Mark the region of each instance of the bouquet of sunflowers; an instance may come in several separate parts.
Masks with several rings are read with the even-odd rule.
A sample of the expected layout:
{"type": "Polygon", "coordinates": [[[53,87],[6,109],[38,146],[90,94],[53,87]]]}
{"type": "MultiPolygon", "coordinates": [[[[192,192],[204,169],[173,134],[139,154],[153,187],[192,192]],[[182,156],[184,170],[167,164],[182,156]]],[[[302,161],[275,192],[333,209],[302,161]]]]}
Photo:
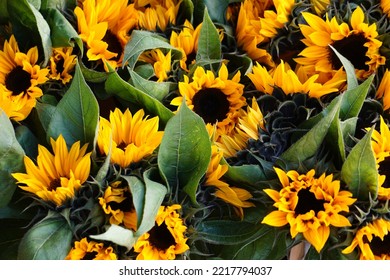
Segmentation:
{"type": "Polygon", "coordinates": [[[0,259],[104,260],[109,259],[199,260],[210,259],[390,259],[390,126],[390,0],[333,1],[329,0],[55,0],[0,0],[0,259]]]}

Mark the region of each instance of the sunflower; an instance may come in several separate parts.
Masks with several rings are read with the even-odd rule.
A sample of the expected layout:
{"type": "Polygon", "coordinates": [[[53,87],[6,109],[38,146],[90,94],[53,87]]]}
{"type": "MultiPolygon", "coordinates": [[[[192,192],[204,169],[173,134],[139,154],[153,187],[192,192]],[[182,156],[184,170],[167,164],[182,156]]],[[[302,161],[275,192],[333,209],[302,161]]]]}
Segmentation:
{"type": "Polygon", "coordinates": [[[12,96],[7,96],[4,94],[0,93],[0,107],[10,119],[18,122],[24,120],[30,113],[32,109],[35,105],[36,103],[35,99],[30,99],[25,96],[21,95],[16,96],[12,98],[12,96]]]}
{"type": "Polygon", "coordinates": [[[390,159],[390,131],[388,126],[385,122],[382,116],[380,118],[380,131],[375,130],[373,131],[371,144],[373,149],[376,161],[379,175],[378,200],[386,200],[390,199],[390,175],[389,171],[390,159]]]}
{"type": "Polygon", "coordinates": [[[387,68],[385,72],[383,75],[380,83],[376,91],[376,98],[378,99],[382,99],[383,107],[384,110],[388,110],[390,107],[390,73],[388,69],[387,68]]]}
{"type": "Polygon", "coordinates": [[[302,93],[307,94],[311,97],[319,98],[328,94],[339,91],[339,89],[344,83],[346,78],[342,71],[338,71],[334,77],[323,84],[317,81],[320,76],[317,74],[313,75],[309,78],[303,74],[298,74],[293,71],[289,65],[282,60],[278,66],[271,71],[269,71],[258,63],[252,68],[252,73],[248,73],[247,75],[257,90],[263,93],[272,94],[275,88],[276,87],[281,89],[285,94],[290,95],[298,93],[302,93]],[[305,80],[302,83],[301,79],[305,80]]]}
{"type": "Polygon", "coordinates": [[[174,260],[178,254],[182,254],[190,249],[186,243],[187,239],[185,235],[187,228],[184,224],[178,212],[181,208],[181,206],[177,204],[169,206],[160,206],[159,210],[155,219],[155,223],[154,227],[138,239],[134,246],[134,252],[138,253],[136,260],[174,260]]]}
{"type": "Polygon", "coordinates": [[[127,167],[132,163],[138,162],[144,158],[151,155],[160,144],[162,139],[163,132],[158,130],[159,117],[148,118],[142,109],[136,112],[133,116],[128,108],[123,114],[117,107],[114,112],[110,112],[109,121],[102,117],[100,119],[97,143],[101,154],[108,155],[110,152],[110,147],[112,144],[111,151],[111,163],[117,164],[123,168],[127,167]]]}
{"type": "Polygon", "coordinates": [[[50,139],[53,154],[48,151],[44,146],[38,145],[37,165],[27,156],[24,157],[24,163],[27,173],[13,173],[12,175],[17,181],[21,189],[34,194],[45,201],[49,201],[54,203],[58,206],[62,205],[69,199],[75,197],[75,191],[78,191],[82,185],[87,179],[89,175],[91,166],[91,153],[86,153],[87,148],[87,144],[80,148],[80,142],[75,142],[71,147],[69,151],[68,149],[65,140],[61,134],[56,140],[50,139]]]}
{"type": "Polygon", "coordinates": [[[184,82],[179,82],[179,91],[181,96],[174,98],[171,102],[172,105],[180,107],[184,96],[187,106],[201,117],[206,124],[212,125],[216,124],[218,134],[229,134],[233,129],[239,116],[239,111],[246,103],[243,93],[244,84],[240,84],[240,72],[237,72],[232,79],[227,78],[229,74],[226,65],[222,64],[217,76],[210,70],[205,71],[200,65],[195,69],[191,83],[188,76],[184,76],[184,82]]]}
{"type": "Polygon", "coordinates": [[[7,97],[12,101],[12,108],[7,109],[7,111],[16,112],[15,120],[21,120],[27,117],[36,103],[36,99],[43,95],[42,89],[39,86],[45,83],[48,79],[47,77],[49,70],[41,67],[37,64],[38,58],[38,48],[34,47],[28,50],[26,54],[20,51],[18,45],[14,36],[12,35],[9,40],[4,41],[3,50],[0,50],[0,93],[3,102],[8,102],[7,97]]]}
{"type": "Polygon", "coordinates": [[[390,252],[389,248],[390,236],[390,221],[380,218],[373,221],[358,229],[353,240],[352,239],[351,245],[344,249],[341,253],[348,254],[353,252],[357,246],[359,250],[359,256],[360,260],[390,260],[390,252]]]}
{"type": "Polygon", "coordinates": [[[139,58],[139,60],[150,64],[153,65],[154,71],[157,78],[157,82],[163,82],[167,80],[168,78],[168,74],[171,70],[171,51],[170,51],[166,54],[164,54],[162,50],[158,49],[152,49],[141,54],[139,58]]]}
{"type": "Polygon", "coordinates": [[[325,244],[330,234],[330,226],[338,227],[351,226],[349,220],[339,212],[349,212],[349,206],[354,203],[356,199],[351,198],[353,194],[348,191],[340,191],[340,181],[333,179],[333,175],[328,175],[322,174],[319,179],[314,177],[315,171],[311,170],[305,174],[300,174],[294,170],[286,172],[278,168],[274,168],[282,185],[282,189],[278,191],[271,189],[264,190],[267,195],[270,196],[275,203],[272,205],[279,209],[274,211],[264,217],[262,223],[276,227],[280,227],[289,224],[291,237],[295,238],[298,233],[302,233],[305,238],[319,253],[325,244]]]}
{"type": "Polygon", "coordinates": [[[359,79],[365,79],[377,70],[380,65],[384,65],[386,58],[380,55],[379,49],[383,43],[377,39],[378,35],[376,23],[370,25],[364,22],[365,16],[362,8],[358,7],[353,11],[349,24],[343,21],[340,25],[335,17],[329,20],[328,15],[324,21],[321,17],[307,12],[301,13],[308,24],[299,24],[304,38],[302,41],[306,46],[300,54],[301,57],[295,58],[296,62],[304,66],[310,74],[319,72],[331,74],[342,67],[341,62],[329,46],[333,46],[338,52],[349,60],[353,65],[355,69],[356,75],[359,79]]]}
{"type": "Polygon", "coordinates": [[[87,47],[87,57],[89,61],[98,61],[103,62],[104,69],[108,72],[107,62],[114,69],[121,65],[123,57],[123,51],[125,46],[130,39],[130,31],[137,27],[138,18],[138,14],[133,4],[128,4],[127,0],[86,0],[79,1],[79,5],[75,8],[74,12],[77,18],[78,30],[79,35],[87,47]]]}
{"type": "Polygon", "coordinates": [[[72,73],[76,64],[77,59],[76,58],[77,56],[72,54],[74,48],[70,47],[64,47],[62,48],[53,48],[52,54],[50,58],[50,67],[49,65],[50,70],[49,77],[55,80],[60,80],[64,85],[68,83],[72,78],[72,73]]]}
{"type": "Polygon", "coordinates": [[[386,0],[380,0],[380,6],[383,12],[383,13],[387,14],[387,15],[390,19],[390,1],[386,0]]]}
{"type": "Polygon", "coordinates": [[[84,238],[79,241],[75,241],[74,246],[70,251],[64,260],[117,260],[117,256],[114,251],[114,250],[111,246],[105,247],[103,243],[98,243],[94,241],[88,241],[87,238],[84,238]]]}
{"type": "Polygon", "coordinates": [[[111,185],[107,187],[104,193],[103,197],[99,197],[99,203],[103,209],[106,214],[110,215],[109,223],[117,225],[124,224],[125,228],[131,229],[135,231],[137,227],[137,217],[134,206],[132,201],[132,197],[128,186],[122,186],[122,181],[114,181],[111,185]]]}
{"type": "Polygon", "coordinates": [[[324,13],[327,9],[330,3],[330,0],[310,0],[310,4],[311,3],[314,10],[316,14],[320,16],[324,14],[324,13]]]}
{"type": "Polygon", "coordinates": [[[137,0],[133,2],[138,11],[139,15],[139,19],[138,24],[141,29],[145,29],[151,31],[156,31],[158,30],[165,31],[168,25],[176,23],[176,19],[181,2],[176,0],[171,0],[153,1],[155,0],[147,1],[137,1],[137,0]]]}
{"type": "Polygon", "coordinates": [[[178,33],[173,30],[170,37],[170,44],[177,49],[181,51],[182,55],[182,59],[180,61],[180,67],[185,70],[188,71],[187,65],[192,63],[194,61],[197,51],[198,42],[200,31],[202,24],[199,24],[195,29],[193,26],[187,19],[184,23],[182,30],[178,33]]]}

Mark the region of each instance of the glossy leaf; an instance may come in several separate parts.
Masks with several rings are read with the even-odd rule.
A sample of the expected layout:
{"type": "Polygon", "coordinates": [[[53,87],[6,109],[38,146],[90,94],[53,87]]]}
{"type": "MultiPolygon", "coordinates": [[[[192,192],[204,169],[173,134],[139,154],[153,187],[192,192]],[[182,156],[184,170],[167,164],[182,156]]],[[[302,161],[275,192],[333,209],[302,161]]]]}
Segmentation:
{"type": "Polygon", "coordinates": [[[202,26],[200,31],[198,43],[198,49],[196,57],[196,61],[206,61],[216,59],[221,59],[221,44],[218,32],[215,26],[209,16],[207,9],[205,9],[202,26]]]}
{"type": "Polygon", "coordinates": [[[61,133],[65,139],[68,147],[77,141],[81,141],[81,145],[88,143],[89,145],[88,149],[92,151],[93,147],[98,123],[99,113],[99,109],[97,101],[93,93],[83,78],[79,65],[76,65],[75,73],[70,87],[58,104],[53,114],[48,127],[47,134],[48,139],[51,137],[56,140],[61,133]]]}
{"type": "Polygon", "coordinates": [[[133,231],[114,224],[112,224],[107,230],[107,231],[101,234],[97,235],[90,235],[89,237],[93,239],[100,240],[109,241],[124,247],[129,251],[133,246],[136,241],[136,238],[134,237],[134,233],[133,231]]]}
{"type": "Polygon", "coordinates": [[[354,88],[358,86],[358,81],[355,74],[355,69],[353,65],[348,59],[343,56],[331,45],[328,46],[331,48],[331,49],[337,56],[340,60],[346,72],[347,76],[347,89],[349,90],[354,88]]]}
{"type": "Polygon", "coordinates": [[[372,198],[376,199],[378,188],[378,172],[376,168],[376,162],[371,143],[371,137],[373,130],[372,128],[351,150],[342,167],[341,172],[341,178],[346,184],[349,189],[353,194],[353,197],[368,201],[370,193],[372,198]]]}
{"type": "Polygon", "coordinates": [[[178,113],[167,123],[162,141],[159,149],[158,158],[158,165],[163,176],[166,182],[170,188],[183,190],[190,198],[193,203],[196,203],[195,194],[197,190],[199,182],[204,175],[208,167],[211,157],[211,143],[203,120],[195,113],[191,111],[183,100],[178,113]]]}
{"type": "Polygon", "coordinates": [[[23,156],[24,158],[25,153],[23,149],[17,140],[12,124],[8,117],[0,107],[0,134],[1,132],[0,142],[0,207],[4,207],[8,204],[12,197],[16,188],[15,179],[11,175],[12,173],[17,172],[22,172],[24,169],[23,156]]]}
{"type": "Polygon", "coordinates": [[[44,220],[36,224],[25,234],[20,243],[18,255],[18,259],[25,260],[64,260],[71,248],[72,236],[73,236],[72,231],[65,219],[52,217],[44,220]]]}

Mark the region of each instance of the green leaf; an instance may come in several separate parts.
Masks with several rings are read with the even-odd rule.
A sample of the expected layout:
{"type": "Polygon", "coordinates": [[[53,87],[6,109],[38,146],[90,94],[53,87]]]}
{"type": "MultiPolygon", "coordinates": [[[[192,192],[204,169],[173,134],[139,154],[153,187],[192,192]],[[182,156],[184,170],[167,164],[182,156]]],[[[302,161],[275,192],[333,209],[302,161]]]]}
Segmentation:
{"type": "Polygon", "coordinates": [[[38,153],[38,140],[29,128],[29,127],[22,125],[20,125],[15,128],[15,135],[19,143],[27,156],[31,158],[36,158],[36,157],[38,153]]]}
{"type": "Polygon", "coordinates": [[[130,251],[136,241],[136,238],[134,237],[134,233],[133,231],[119,226],[114,224],[111,224],[107,231],[101,234],[97,235],[90,235],[89,237],[93,239],[108,241],[109,241],[124,247],[127,248],[127,251],[130,251]]]}
{"type": "Polygon", "coordinates": [[[17,260],[18,248],[20,242],[23,236],[27,230],[26,229],[27,224],[26,220],[8,219],[0,219],[0,226],[1,230],[0,239],[0,260],[17,260]]]}
{"type": "Polygon", "coordinates": [[[196,57],[196,61],[206,61],[216,59],[221,59],[221,44],[218,32],[215,26],[209,16],[207,9],[205,9],[202,26],[200,31],[198,43],[198,49],[196,57]]]}
{"type": "Polygon", "coordinates": [[[50,28],[48,24],[39,11],[32,5],[25,0],[13,1],[15,0],[8,0],[8,10],[10,18],[10,21],[14,30],[15,36],[18,42],[23,42],[30,47],[37,46],[41,52],[41,57],[43,57],[43,64],[46,65],[49,60],[51,55],[52,47],[50,35],[50,28]]]}
{"type": "Polygon", "coordinates": [[[0,24],[6,24],[8,22],[9,18],[9,16],[7,8],[7,0],[0,0],[0,24]]]}
{"type": "Polygon", "coordinates": [[[25,154],[23,149],[17,140],[12,124],[8,117],[0,107],[0,131],[1,135],[0,140],[0,179],[1,177],[0,186],[0,207],[4,207],[8,204],[12,197],[16,188],[15,179],[11,175],[12,173],[24,171],[24,167],[23,158],[25,154]]]}
{"type": "Polygon", "coordinates": [[[183,190],[190,198],[192,202],[196,204],[196,199],[195,194],[197,190],[199,182],[207,170],[211,157],[211,143],[203,119],[189,109],[184,100],[180,107],[179,111],[168,123],[165,129],[164,135],[158,153],[158,166],[168,186],[176,190],[183,190]]]}
{"type": "Polygon", "coordinates": [[[131,80],[134,86],[138,89],[156,99],[161,102],[162,102],[164,98],[168,95],[168,93],[176,89],[177,88],[177,84],[176,83],[164,82],[158,82],[150,81],[145,79],[134,71],[130,71],[131,80]]]}
{"type": "Polygon", "coordinates": [[[171,111],[155,98],[136,88],[125,81],[116,73],[111,73],[107,79],[105,84],[105,88],[108,94],[111,94],[116,96],[135,105],[140,108],[145,108],[146,112],[154,116],[158,116],[162,124],[166,124],[170,118],[175,114],[171,111]]]}
{"type": "Polygon", "coordinates": [[[169,43],[166,39],[155,33],[147,31],[139,30],[134,30],[131,34],[131,39],[125,47],[124,51],[123,66],[128,62],[128,66],[132,71],[137,62],[140,55],[145,51],[153,49],[163,49],[172,50],[172,60],[179,60],[182,56],[181,52],[173,47],[169,43]]]}
{"type": "Polygon", "coordinates": [[[74,47],[74,40],[76,43],[80,50],[83,51],[83,43],[79,36],[77,32],[70,23],[59,10],[51,8],[42,11],[43,14],[50,28],[51,34],[51,39],[53,47],[74,47]]]}
{"type": "Polygon", "coordinates": [[[334,119],[338,117],[340,105],[340,99],[337,99],[337,104],[336,102],[325,116],[317,123],[304,135],[300,138],[285,151],[281,156],[281,161],[294,162],[301,162],[307,159],[315,154],[318,150],[327,134],[330,127],[334,119]]]}
{"type": "Polygon", "coordinates": [[[176,23],[179,25],[184,23],[186,19],[190,21],[191,23],[193,20],[194,9],[194,5],[193,1],[189,0],[183,0],[180,5],[178,14],[177,15],[176,23]]]}
{"type": "Polygon", "coordinates": [[[97,101],[93,93],[85,81],[83,77],[79,66],[76,64],[75,73],[70,87],[58,104],[53,114],[47,130],[47,137],[57,139],[61,133],[65,139],[68,146],[80,140],[81,145],[88,143],[89,145],[89,150],[93,150],[99,115],[99,109],[97,101]]]}
{"type": "Polygon", "coordinates": [[[44,220],[34,225],[24,236],[21,241],[19,248],[18,259],[23,260],[64,260],[71,248],[72,236],[73,236],[72,231],[65,219],[52,217],[44,220]]]}
{"type": "Polygon", "coordinates": [[[254,187],[259,187],[259,183],[269,179],[268,176],[267,171],[263,169],[260,165],[252,165],[232,166],[228,165],[228,171],[223,175],[227,180],[232,181],[237,185],[246,185],[254,187]]]}
{"type": "Polygon", "coordinates": [[[226,24],[226,10],[228,6],[231,2],[240,2],[238,1],[215,0],[204,0],[206,6],[210,17],[213,21],[218,22],[222,24],[226,24]]]}
{"type": "Polygon", "coordinates": [[[194,8],[193,15],[193,23],[194,27],[195,27],[201,23],[204,16],[204,12],[206,7],[204,2],[206,2],[203,0],[192,0],[194,8]]]}
{"type": "Polygon", "coordinates": [[[329,45],[329,46],[337,56],[340,60],[346,72],[347,76],[347,89],[349,90],[354,88],[358,86],[358,80],[357,80],[354,67],[352,63],[338,52],[332,45],[329,45]]]}
{"type": "Polygon", "coordinates": [[[376,166],[376,162],[371,143],[371,136],[373,131],[373,127],[351,150],[342,167],[341,172],[341,179],[345,182],[349,189],[354,194],[352,195],[360,200],[368,200],[370,193],[372,198],[376,199],[378,188],[378,172],[376,166]]]}

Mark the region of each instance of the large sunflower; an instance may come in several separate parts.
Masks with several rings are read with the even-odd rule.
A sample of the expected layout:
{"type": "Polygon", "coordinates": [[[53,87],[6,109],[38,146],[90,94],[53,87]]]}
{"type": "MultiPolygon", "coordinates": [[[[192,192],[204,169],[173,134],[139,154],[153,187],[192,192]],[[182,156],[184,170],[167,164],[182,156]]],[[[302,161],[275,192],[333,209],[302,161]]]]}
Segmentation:
{"type": "Polygon", "coordinates": [[[103,197],[99,197],[99,203],[103,209],[106,214],[110,215],[110,224],[120,225],[123,224],[126,228],[131,229],[135,231],[137,228],[137,217],[134,206],[132,200],[132,196],[130,190],[128,186],[122,186],[122,181],[114,181],[111,185],[107,187],[104,193],[103,197]]]}
{"type": "Polygon", "coordinates": [[[339,23],[335,17],[329,20],[328,15],[324,21],[321,17],[307,12],[301,13],[308,24],[299,24],[304,38],[302,41],[307,47],[298,55],[302,56],[295,59],[296,62],[304,66],[308,72],[315,73],[333,73],[342,67],[341,62],[329,46],[333,46],[339,53],[351,61],[355,69],[356,74],[358,78],[363,79],[374,73],[379,66],[385,64],[386,58],[379,53],[382,42],[377,39],[378,35],[376,23],[370,25],[365,22],[365,16],[362,8],[358,7],[352,13],[349,24],[345,22],[339,23]]]}
{"type": "Polygon", "coordinates": [[[353,240],[352,239],[351,245],[346,248],[342,251],[344,254],[348,254],[352,253],[357,246],[359,252],[359,256],[360,260],[390,260],[390,221],[380,218],[373,221],[358,229],[353,240]]]}
{"type": "Polygon", "coordinates": [[[37,63],[38,61],[38,48],[34,47],[30,49],[25,53],[21,52],[14,36],[12,35],[9,40],[4,42],[3,50],[0,50],[0,94],[6,103],[5,96],[13,102],[11,111],[16,112],[17,116],[14,116],[14,119],[20,121],[27,117],[36,103],[36,99],[43,95],[42,89],[39,86],[45,83],[49,79],[47,77],[49,70],[41,68],[37,63]]]}
{"type": "Polygon", "coordinates": [[[58,206],[62,205],[69,199],[73,198],[76,192],[88,178],[90,172],[91,162],[90,157],[92,153],[86,153],[87,147],[86,143],[82,148],[79,141],[74,143],[69,151],[64,138],[61,134],[56,140],[51,139],[51,143],[53,154],[48,151],[44,146],[38,145],[37,165],[27,156],[24,157],[24,162],[27,173],[13,173],[12,175],[17,181],[21,189],[34,194],[45,201],[53,202],[58,206]]]}
{"type": "Polygon", "coordinates": [[[74,246],[70,251],[64,260],[117,260],[117,256],[111,246],[106,247],[103,243],[98,243],[94,241],[90,241],[86,238],[84,238],[79,241],[75,241],[74,246]]]}
{"type": "Polygon", "coordinates": [[[74,48],[70,47],[64,47],[62,48],[53,48],[52,54],[50,58],[50,67],[49,65],[50,70],[49,77],[54,80],[58,80],[62,82],[62,84],[67,84],[72,78],[72,73],[76,64],[77,59],[76,55],[72,54],[74,48]]]}
{"type": "Polygon", "coordinates": [[[108,71],[107,62],[114,69],[122,64],[123,54],[124,47],[130,39],[129,32],[137,26],[138,18],[138,14],[133,4],[128,4],[128,0],[85,0],[83,1],[78,1],[79,5],[75,8],[74,12],[77,18],[78,26],[78,32],[80,37],[87,46],[87,57],[89,61],[98,61],[102,62],[105,70],[108,71]]]}
{"type": "Polygon", "coordinates": [[[162,131],[158,131],[158,117],[148,118],[142,109],[132,115],[128,108],[123,114],[118,108],[110,113],[109,121],[102,117],[100,119],[97,143],[101,154],[109,155],[111,146],[111,163],[117,164],[123,168],[128,167],[131,163],[135,163],[152,154],[155,149],[160,145],[162,139],[163,133],[162,131]]]}
{"type": "Polygon", "coordinates": [[[338,227],[351,226],[349,220],[340,213],[345,212],[349,212],[349,206],[354,203],[356,199],[351,198],[353,194],[348,191],[340,191],[340,181],[334,180],[332,175],[322,174],[319,179],[314,177],[315,171],[311,170],[305,174],[300,174],[294,170],[286,172],[278,168],[274,168],[282,185],[282,189],[278,191],[271,189],[264,190],[266,194],[270,196],[275,203],[273,204],[278,210],[273,211],[264,218],[262,222],[275,227],[280,227],[289,224],[291,237],[295,238],[301,232],[305,238],[319,253],[325,244],[330,234],[330,226],[338,227]]]}
{"type": "Polygon", "coordinates": [[[171,104],[179,107],[182,103],[183,97],[185,97],[187,106],[200,116],[208,124],[212,125],[216,124],[218,134],[229,134],[233,129],[239,116],[239,111],[246,103],[243,93],[244,85],[240,83],[240,72],[236,73],[233,78],[229,79],[229,74],[226,65],[222,64],[217,76],[210,70],[205,71],[201,66],[195,69],[191,82],[188,76],[184,76],[184,82],[179,82],[179,91],[181,96],[177,97],[172,100],[171,104]]]}
{"type": "Polygon", "coordinates": [[[184,224],[178,212],[181,208],[181,206],[177,204],[169,206],[160,206],[159,210],[155,219],[155,226],[150,230],[138,239],[134,246],[134,250],[137,254],[137,260],[174,260],[176,256],[182,254],[190,248],[186,243],[187,239],[185,236],[187,228],[184,224]]]}
{"type": "Polygon", "coordinates": [[[281,62],[273,71],[269,71],[258,63],[252,68],[252,73],[248,73],[247,75],[252,82],[256,89],[263,93],[272,94],[275,88],[276,87],[281,89],[285,94],[290,95],[298,93],[302,93],[307,94],[311,97],[319,98],[330,93],[339,91],[339,89],[344,83],[346,78],[340,70],[334,77],[323,84],[317,81],[320,75],[316,74],[307,79],[302,75],[296,74],[290,67],[288,63],[281,62]],[[304,82],[300,80],[304,78],[304,82]]]}

